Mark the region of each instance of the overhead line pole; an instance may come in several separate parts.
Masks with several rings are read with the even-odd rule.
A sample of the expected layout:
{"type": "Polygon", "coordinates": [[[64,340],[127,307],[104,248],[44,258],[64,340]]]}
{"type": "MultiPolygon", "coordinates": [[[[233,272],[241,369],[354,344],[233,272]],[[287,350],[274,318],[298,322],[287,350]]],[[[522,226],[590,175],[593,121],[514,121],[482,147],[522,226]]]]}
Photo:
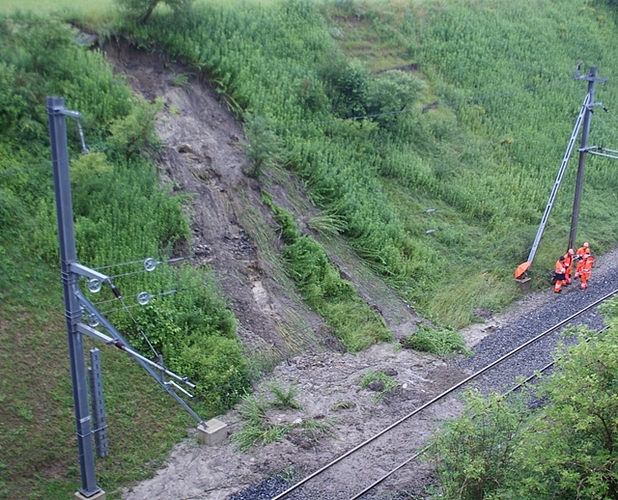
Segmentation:
{"type": "Polygon", "coordinates": [[[596,82],[604,83],[607,79],[597,78],[597,67],[591,67],[589,75],[577,75],[575,79],[588,80],[588,103],[584,117],[582,127],[581,146],[579,150],[579,158],[571,222],[568,246],[569,249],[576,247],[576,239],[581,200],[583,188],[586,155],[588,151],[588,137],[590,129],[590,121],[594,104],[594,100],[595,86],[596,82]]]}
{"type": "MultiPolygon", "coordinates": [[[[198,423],[198,439],[208,445],[219,444],[227,435],[226,424],[216,419],[204,422],[174,390],[175,388],[192,399],[193,395],[172,380],[164,380],[166,375],[175,379],[192,388],[197,387],[186,379],[166,369],[161,360],[154,362],[134,351],[126,340],[84,296],[79,290],[78,281],[81,276],[89,278],[93,282],[98,282],[97,293],[102,283],[108,283],[117,299],[123,298],[108,276],[79,263],[76,252],[66,126],[66,116],[80,120],[80,113],[66,109],[63,98],[47,97],[47,103],[58,227],[59,249],[64,299],[78,446],[82,486],[76,494],[77,499],[105,500],[105,493],[96,483],[93,446],[93,433],[98,433],[97,442],[101,456],[107,455],[106,446],[100,446],[107,439],[102,433],[105,427],[104,418],[104,408],[101,385],[95,387],[92,398],[102,427],[93,431],[89,406],[87,371],[84,356],[83,335],[114,345],[131,355],[198,423]],[[81,321],[83,311],[89,312],[112,336],[105,335],[81,321]]],[[[81,130],[82,152],[88,153],[81,130]]]]}
{"type": "Polygon", "coordinates": [[[72,384],[75,414],[76,431],[81,479],[81,487],[76,497],[103,499],[105,494],[96,483],[94,456],[92,438],[91,418],[89,410],[86,363],[84,357],[83,337],[77,326],[81,319],[81,310],[77,295],[79,274],[73,271],[72,266],[77,262],[74,232],[72,202],[69,173],[68,149],[66,127],[66,115],[79,118],[80,114],[66,109],[62,98],[48,97],[47,102],[57,218],[61,277],[63,288],[72,384]]]}

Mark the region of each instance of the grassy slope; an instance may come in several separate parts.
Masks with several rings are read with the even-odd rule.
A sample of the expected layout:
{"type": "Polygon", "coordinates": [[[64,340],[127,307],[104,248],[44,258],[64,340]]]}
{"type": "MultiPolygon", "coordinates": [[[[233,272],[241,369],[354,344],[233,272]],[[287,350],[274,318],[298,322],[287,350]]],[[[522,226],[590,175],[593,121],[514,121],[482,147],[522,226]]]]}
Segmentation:
{"type": "MultiPolygon", "coordinates": [[[[3,260],[3,269],[14,270],[0,278],[2,305],[0,309],[0,365],[3,369],[0,387],[0,451],[0,498],[69,498],[80,486],[74,431],[73,410],[61,286],[57,270],[23,257],[19,262],[3,260]]],[[[187,415],[178,411],[174,402],[134,363],[115,349],[86,341],[86,349],[97,347],[103,351],[104,387],[109,427],[110,456],[97,460],[97,482],[111,494],[120,483],[145,477],[163,460],[165,452],[186,433],[186,428],[190,423],[187,415]]],[[[10,254],[12,249],[4,244],[3,248],[10,254]]]]}
{"type": "MultiPolygon", "coordinates": [[[[416,186],[403,190],[397,181],[383,180],[383,186],[411,231],[434,229],[432,245],[439,255],[450,255],[450,264],[456,277],[431,294],[431,303],[424,310],[439,318],[446,308],[464,317],[470,305],[493,307],[508,303],[514,289],[511,279],[512,264],[525,260],[574,124],[574,118],[586,90],[586,84],[572,79],[577,59],[600,67],[600,74],[608,78],[608,85],[597,87],[597,101],[617,103],[618,95],[611,76],[618,73],[616,54],[601,40],[616,39],[615,12],[591,2],[539,2],[534,16],[523,2],[493,2],[403,3],[387,2],[330,12],[331,23],[341,31],[340,44],[347,55],[359,59],[376,71],[413,64],[431,86],[421,106],[434,101],[451,104],[426,112],[439,124],[445,124],[452,112],[459,128],[449,130],[438,150],[420,155],[424,164],[435,172],[443,168],[442,185],[459,185],[453,197],[447,188],[430,194],[416,186]],[[508,208],[501,212],[488,205],[490,215],[469,219],[461,203],[470,194],[478,199],[491,198],[508,208]],[[439,208],[430,216],[421,214],[423,208],[439,208]],[[481,188],[470,190],[474,182],[481,188]]],[[[597,250],[606,250],[618,240],[617,228],[609,222],[615,201],[612,161],[590,157],[577,241],[594,240],[597,250]]],[[[566,245],[575,173],[576,153],[563,183],[533,269],[535,285],[545,284],[545,274],[566,245]]],[[[615,143],[616,120],[595,115],[591,142],[615,143]]]]}
{"type": "MultiPolygon", "coordinates": [[[[142,109],[129,99],[131,89],[115,78],[99,54],[85,51],[74,43],[64,24],[24,15],[17,24],[1,18],[0,55],[2,67],[0,82],[4,97],[11,91],[0,116],[0,304],[0,498],[69,498],[80,486],[62,294],[59,277],[52,180],[44,103],[46,95],[68,95],[67,105],[85,113],[84,129],[92,154],[79,156],[74,144],[76,129],[67,124],[70,147],[77,249],[83,263],[94,267],[97,260],[113,263],[126,262],[142,255],[166,256],[164,248],[178,243],[189,232],[179,199],[159,188],[154,168],[138,155],[129,161],[122,146],[114,152],[107,126],[131,124],[131,111],[142,109]]],[[[123,483],[146,477],[161,463],[166,451],[196,423],[134,362],[114,347],[97,345],[103,354],[104,387],[111,455],[97,461],[97,483],[112,494],[123,483]]],[[[196,381],[209,395],[193,407],[206,420],[222,409],[221,400],[204,386],[209,383],[219,389],[233,386],[220,379],[223,373],[234,376],[228,368],[241,346],[233,344],[233,319],[210,287],[207,271],[160,265],[156,273],[139,272],[126,282],[122,276],[115,283],[131,304],[138,290],[168,291],[182,281],[188,288],[155,301],[161,315],[142,327],[151,332],[172,330],[156,320],[172,323],[177,340],[206,339],[194,335],[208,326],[212,342],[193,366],[201,366],[213,352],[219,351],[215,366],[225,366],[225,370],[195,370],[202,376],[216,375],[217,380],[196,381]],[[189,336],[180,327],[193,319],[186,311],[205,310],[204,319],[192,322],[189,336]],[[220,343],[213,338],[225,329],[229,337],[220,343]],[[220,408],[207,408],[212,401],[220,408]]],[[[125,313],[123,333],[130,338],[131,322],[125,313]]],[[[106,290],[92,301],[106,301],[106,290]]],[[[168,338],[165,347],[173,347],[174,339],[168,338]]],[[[86,349],[96,345],[85,340],[86,349]]]]}
{"type": "MultiPolygon", "coordinates": [[[[577,59],[602,66],[602,74],[611,79],[617,71],[615,11],[583,0],[575,2],[539,2],[532,13],[524,1],[422,3],[340,3],[323,6],[331,38],[324,36],[324,28],[307,5],[300,3],[265,8],[249,4],[240,9],[203,4],[191,21],[184,24],[163,17],[152,20],[152,29],[136,34],[157,42],[207,73],[236,107],[270,117],[292,151],[290,164],[306,181],[315,204],[346,221],[345,234],[355,248],[399,288],[400,294],[427,316],[444,326],[461,327],[474,319],[474,308],[502,309],[517,295],[512,270],[526,259],[585,92],[585,84],[572,79],[577,59]],[[378,71],[403,64],[417,63],[416,75],[424,82],[424,91],[397,118],[397,127],[389,130],[371,117],[361,123],[337,120],[330,111],[339,105],[324,89],[345,82],[339,89],[352,105],[363,91],[359,80],[379,79],[378,71]],[[365,63],[372,76],[340,66],[334,38],[344,52],[365,63]],[[423,107],[435,101],[440,105],[423,114],[423,107]],[[430,215],[422,213],[425,208],[439,208],[430,215]]],[[[610,160],[590,158],[579,235],[601,252],[618,242],[618,226],[611,221],[616,184],[610,160]]],[[[566,250],[575,169],[568,170],[533,269],[534,286],[547,286],[546,276],[557,256],[566,250]]],[[[606,85],[596,95],[609,106],[618,102],[616,86],[606,85]]],[[[591,139],[606,144],[613,140],[611,125],[603,131],[600,120],[591,139]]]]}
{"type": "MultiPolygon", "coordinates": [[[[534,205],[527,225],[508,247],[518,249],[511,260],[491,260],[507,278],[496,282],[496,274],[475,273],[431,296],[431,308],[448,310],[461,297],[472,298],[471,289],[483,296],[466,304],[501,305],[512,295],[511,263],[525,258],[528,248],[522,244],[531,241],[584,93],[584,85],[569,80],[574,61],[581,59],[599,66],[601,75],[608,78],[608,85],[599,89],[597,97],[612,109],[618,72],[612,49],[616,35],[610,15],[594,12],[587,2],[538,4],[539,19],[525,17],[519,2],[477,2],[464,8],[456,2],[436,8],[430,3],[410,9],[406,4],[385,4],[369,6],[374,22],[359,22],[335,14],[333,18],[347,35],[345,51],[377,70],[420,61],[423,75],[431,85],[421,105],[438,100],[453,101],[555,82],[553,78],[569,83],[557,87],[567,94],[570,106],[550,101],[551,94],[541,89],[501,108],[506,99],[477,101],[474,105],[438,109],[433,119],[437,127],[456,119],[465,129],[458,132],[461,141],[473,138],[467,151],[460,143],[447,141],[443,153],[450,153],[447,160],[463,166],[494,149],[494,156],[482,165],[485,169],[511,172],[525,184],[525,172],[539,173],[534,182],[547,186],[525,202],[534,205]],[[537,71],[505,55],[533,50],[539,33],[552,33],[551,46],[539,46],[537,71]],[[512,120],[496,125],[492,117],[499,112],[539,126],[523,130],[512,120]],[[520,39],[506,37],[507,46],[500,45],[506,31],[513,37],[528,25],[530,46],[520,47],[520,39]],[[503,290],[501,298],[491,299],[497,287],[503,290]],[[547,163],[547,170],[536,164],[538,158],[547,163]],[[466,66],[475,60],[479,67],[466,66]],[[582,43],[581,32],[589,43],[582,43]]],[[[75,456],[62,312],[61,293],[56,270],[41,268],[40,262],[8,259],[3,268],[16,270],[14,275],[4,273],[0,331],[8,337],[0,349],[0,363],[6,366],[6,360],[19,360],[10,372],[2,374],[0,397],[3,407],[0,435],[11,439],[0,444],[18,452],[0,460],[0,472],[21,477],[13,494],[23,497],[25,490],[55,498],[72,495],[78,484],[75,456]],[[32,400],[33,386],[44,380],[47,399],[32,400]],[[24,482],[34,467],[37,471],[35,483],[24,482]],[[37,348],[35,360],[30,353],[37,348]]],[[[120,482],[147,474],[145,460],[156,466],[156,454],[165,451],[189,423],[184,416],[168,410],[174,405],[147,379],[142,387],[132,384],[140,372],[120,355],[111,351],[106,357],[114,368],[106,379],[114,421],[111,431],[112,458],[99,460],[101,485],[113,489],[120,482]],[[147,448],[142,429],[149,428],[147,448]],[[119,448],[125,452],[119,460],[119,448]]],[[[488,228],[471,218],[461,218],[456,206],[447,199],[410,188],[402,188],[396,177],[379,180],[411,232],[439,227],[435,244],[436,252],[452,252],[453,247],[463,249],[457,272],[475,267],[487,247],[477,246],[488,228]],[[430,222],[419,214],[422,208],[439,207],[430,222]]],[[[610,168],[593,168],[604,160],[591,160],[587,176],[587,193],[595,193],[594,204],[589,196],[584,203],[580,232],[603,250],[617,240],[612,214],[614,181],[610,168]]],[[[539,269],[546,268],[563,245],[570,207],[570,193],[563,191],[538,257],[539,269]]],[[[431,162],[431,152],[426,152],[427,168],[437,169],[441,161],[431,162]]],[[[565,182],[573,181],[573,169],[565,182]]],[[[613,137],[605,136],[608,146],[613,137]]]]}
{"type": "Polygon", "coordinates": [[[113,7],[113,0],[102,0],[95,2],[87,0],[2,0],[0,3],[0,12],[10,13],[16,10],[31,11],[42,14],[52,11],[66,10],[68,9],[76,11],[85,16],[105,14],[111,11],[113,7]]]}

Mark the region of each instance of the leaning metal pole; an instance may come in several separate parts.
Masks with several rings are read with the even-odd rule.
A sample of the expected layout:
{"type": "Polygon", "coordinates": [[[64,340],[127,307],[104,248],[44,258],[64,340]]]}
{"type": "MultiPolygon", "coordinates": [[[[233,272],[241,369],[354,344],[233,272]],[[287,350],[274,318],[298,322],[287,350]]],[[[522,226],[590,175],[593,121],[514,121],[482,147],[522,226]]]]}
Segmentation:
{"type": "Polygon", "coordinates": [[[82,334],[76,329],[81,317],[81,310],[77,295],[79,275],[71,270],[71,264],[77,263],[74,234],[73,215],[69,173],[68,150],[66,128],[66,116],[79,117],[79,113],[69,111],[65,108],[63,98],[48,97],[47,102],[57,215],[61,276],[63,288],[72,384],[75,413],[76,430],[81,478],[81,487],[79,491],[85,498],[90,497],[102,491],[96,482],[91,423],[88,400],[87,375],[82,334]]]}

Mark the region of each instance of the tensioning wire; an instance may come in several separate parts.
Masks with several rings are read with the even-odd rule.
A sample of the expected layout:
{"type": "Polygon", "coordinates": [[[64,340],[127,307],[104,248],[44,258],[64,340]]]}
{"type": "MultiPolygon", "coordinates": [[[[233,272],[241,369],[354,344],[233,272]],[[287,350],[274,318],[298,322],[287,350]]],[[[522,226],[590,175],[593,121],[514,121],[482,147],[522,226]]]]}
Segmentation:
{"type": "Polygon", "coordinates": [[[608,115],[615,120],[618,121],[618,119],[607,107],[603,106],[602,107],[602,108],[606,113],[608,115]]]}
{"type": "MultiPolygon", "coordinates": [[[[612,134],[618,137],[618,128],[612,126],[605,121],[599,114],[595,114],[595,117],[605,128],[607,130],[612,134]]],[[[616,147],[618,148],[618,144],[616,147]]]]}
{"type": "MultiPolygon", "coordinates": [[[[200,288],[206,285],[202,283],[202,284],[186,287],[168,290],[169,291],[160,292],[150,296],[151,299],[154,298],[173,294],[195,288],[200,288]]],[[[116,301],[119,299],[115,297],[113,298],[107,299],[93,303],[95,306],[116,301]]],[[[131,298],[136,298],[143,292],[138,293],[125,296],[131,298]]],[[[119,308],[111,310],[101,313],[105,314],[108,312],[113,312],[125,309],[123,308],[119,308]]],[[[127,307],[135,307],[143,304],[135,304],[127,307]]]]}
{"type": "MultiPolygon", "coordinates": [[[[106,269],[114,267],[119,267],[132,264],[143,263],[150,257],[146,257],[139,260],[135,260],[129,261],[113,264],[102,266],[93,269],[98,270],[106,269]]],[[[163,263],[169,264],[185,260],[189,260],[194,258],[197,256],[194,254],[180,257],[176,257],[168,259],[160,262],[163,263]]]]}
{"type": "Polygon", "coordinates": [[[126,304],[121,294],[118,294],[118,298],[131,319],[142,336],[150,348],[157,359],[159,359],[159,353],[155,349],[145,333],[138,323],[126,304]]]}

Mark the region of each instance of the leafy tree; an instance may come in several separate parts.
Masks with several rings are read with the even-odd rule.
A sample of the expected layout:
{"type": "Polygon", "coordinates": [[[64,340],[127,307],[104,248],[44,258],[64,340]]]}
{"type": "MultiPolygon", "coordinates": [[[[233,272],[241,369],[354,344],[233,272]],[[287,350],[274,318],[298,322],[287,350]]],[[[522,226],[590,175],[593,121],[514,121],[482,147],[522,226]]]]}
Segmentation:
{"type": "Polygon", "coordinates": [[[368,111],[370,115],[379,115],[374,118],[383,126],[393,126],[397,123],[397,119],[400,112],[407,108],[411,108],[419,97],[420,93],[425,87],[424,83],[413,75],[399,70],[391,70],[378,75],[371,83],[369,87],[367,99],[368,111]]]}
{"type": "Polygon", "coordinates": [[[518,453],[526,474],[523,479],[524,495],[537,498],[576,499],[618,499],[618,346],[616,330],[613,328],[587,342],[582,333],[579,344],[562,348],[562,358],[557,361],[558,369],[543,387],[543,393],[549,401],[542,417],[536,420],[518,453]]]}
{"type": "Polygon", "coordinates": [[[435,463],[442,489],[442,498],[470,500],[491,499],[564,499],[618,499],[618,345],[615,326],[591,339],[585,339],[586,331],[580,330],[578,344],[560,347],[555,373],[541,382],[537,395],[545,405],[532,416],[522,397],[514,400],[495,395],[487,399],[476,393],[467,393],[467,408],[463,416],[447,424],[444,431],[434,437],[430,458],[435,463]]]}
{"type": "Polygon", "coordinates": [[[335,114],[342,118],[363,117],[367,112],[367,102],[369,87],[369,73],[365,66],[360,62],[354,60],[350,62],[337,58],[334,61],[324,64],[320,71],[320,75],[323,79],[325,83],[325,89],[330,98],[335,114]]]}
{"type": "Polygon", "coordinates": [[[433,437],[429,454],[430,460],[436,464],[436,470],[442,486],[442,498],[456,500],[481,500],[506,490],[512,482],[512,477],[517,475],[517,465],[515,459],[515,451],[529,414],[525,409],[525,397],[518,396],[511,399],[495,394],[487,398],[475,391],[469,391],[465,396],[467,407],[463,416],[446,424],[444,430],[433,437]]]}
{"type": "Polygon", "coordinates": [[[146,24],[156,7],[160,4],[164,4],[171,8],[176,15],[184,12],[191,7],[193,0],[116,0],[117,4],[120,8],[128,17],[132,21],[139,24],[146,24]]]}

